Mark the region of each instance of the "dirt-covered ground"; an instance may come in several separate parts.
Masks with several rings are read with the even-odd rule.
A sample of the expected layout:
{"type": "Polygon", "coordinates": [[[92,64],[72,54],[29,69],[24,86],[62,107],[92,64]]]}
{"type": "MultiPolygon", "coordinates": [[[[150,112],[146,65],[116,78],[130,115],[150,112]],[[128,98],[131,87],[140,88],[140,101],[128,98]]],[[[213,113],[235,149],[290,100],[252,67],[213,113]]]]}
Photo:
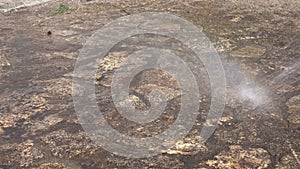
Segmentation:
{"type": "MultiPolygon", "coordinates": [[[[38,5],[0,13],[0,161],[0,169],[23,168],[71,168],[75,169],[118,168],[222,168],[226,169],[257,168],[284,168],[295,169],[300,167],[300,13],[300,3],[292,0],[284,1],[277,0],[259,1],[212,0],[194,1],[190,0],[176,1],[151,0],[135,1],[114,0],[110,1],[91,1],[87,2],[55,0],[38,5]],[[77,119],[72,100],[72,79],[75,62],[86,41],[97,30],[107,23],[120,17],[147,11],[156,12],[167,12],[183,18],[193,23],[208,36],[222,57],[228,84],[228,90],[225,111],[214,134],[204,143],[200,143],[198,138],[209,107],[210,98],[209,87],[201,89],[200,114],[193,128],[184,140],[178,142],[173,148],[153,157],[141,159],[129,159],[109,153],[88,138],[77,119]],[[54,14],[61,3],[74,10],[64,13],[54,14]]],[[[147,125],[136,124],[121,117],[115,109],[110,96],[111,79],[113,72],[124,57],[136,50],[152,46],[174,50],[176,55],[193,59],[192,52],[182,47],[181,43],[171,38],[157,35],[147,34],[142,36],[138,35],[127,39],[113,47],[100,64],[95,84],[98,103],[108,122],[120,132],[131,136],[142,137],[150,136],[160,133],[170,126],[178,113],[180,98],[178,85],[171,76],[161,71],[148,70],[140,74],[131,85],[131,97],[137,104],[137,108],[145,109],[149,106],[146,98],[150,91],[157,88],[164,89],[169,98],[167,108],[159,119],[147,125]]],[[[208,85],[205,74],[203,79],[197,79],[203,86],[208,85]]]]}

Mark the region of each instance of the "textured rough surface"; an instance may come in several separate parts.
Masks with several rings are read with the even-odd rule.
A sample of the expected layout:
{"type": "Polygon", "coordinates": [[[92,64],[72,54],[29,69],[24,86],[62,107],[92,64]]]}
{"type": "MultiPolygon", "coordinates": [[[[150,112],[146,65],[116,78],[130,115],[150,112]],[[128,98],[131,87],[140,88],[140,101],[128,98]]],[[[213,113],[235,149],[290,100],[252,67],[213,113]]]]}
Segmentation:
{"type": "Polygon", "coordinates": [[[267,168],[270,164],[271,163],[270,156],[267,151],[261,148],[249,148],[248,150],[244,150],[241,146],[235,146],[229,146],[229,151],[226,150],[215,156],[216,160],[208,160],[206,163],[207,165],[212,166],[216,168],[232,169],[233,168],[267,168]]]}
{"type": "Polygon", "coordinates": [[[39,4],[44,3],[49,1],[51,0],[0,0],[0,12],[7,12],[12,10],[21,8],[39,4]]]}
{"type": "MultiPolygon", "coordinates": [[[[300,21],[299,2],[292,0],[283,1],[279,0],[258,1],[234,0],[212,1],[194,1],[190,0],[176,1],[149,0],[137,1],[121,0],[80,2],[76,1],[57,0],[33,6],[20,8],[6,12],[1,11],[0,16],[0,169],[21,168],[51,169],[70,168],[76,169],[125,168],[271,168],[287,168],[294,169],[300,167],[300,120],[300,81],[299,77],[300,57],[300,21]],[[208,36],[222,56],[228,82],[228,90],[225,111],[213,136],[203,144],[199,142],[200,132],[209,108],[210,98],[209,78],[202,63],[198,61],[193,53],[179,42],[169,37],[149,34],[131,37],[119,43],[111,49],[100,63],[95,82],[98,105],[110,125],[121,133],[137,137],[149,137],[160,133],[167,129],[176,119],[180,105],[180,89],[175,79],[167,73],[159,70],[147,70],[137,75],[131,83],[130,98],[123,102],[132,102],[137,109],[143,110],[149,108],[149,93],[154,89],[160,89],[166,93],[168,98],[167,108],[158,119],[148,124],[137,124],[122,117],[114,107],[110,94],[112,76],[114,72],[127,56],[135,51],[151,46],[173,50],[175,54],[183,58],[188,66],[194,67],[200,93],[200,115],[189,134],[170,149],[157,156],[145,159],[128,159],[111,154],[98,146],[87,137],[76,116],[72,100],[72,81],[74,64],[86,40],[98,29],[107,23],[119,17],[148,11],[167,12],[186,19],[194,24],[208,36]],[[73,9],[72,13],[52,14],[62,3],[73,9]],[[247,78],[242,77],[244,71],[247,78]]],[[[7,1],[0,1],[0,9],[7,8],[7,1]]]]}

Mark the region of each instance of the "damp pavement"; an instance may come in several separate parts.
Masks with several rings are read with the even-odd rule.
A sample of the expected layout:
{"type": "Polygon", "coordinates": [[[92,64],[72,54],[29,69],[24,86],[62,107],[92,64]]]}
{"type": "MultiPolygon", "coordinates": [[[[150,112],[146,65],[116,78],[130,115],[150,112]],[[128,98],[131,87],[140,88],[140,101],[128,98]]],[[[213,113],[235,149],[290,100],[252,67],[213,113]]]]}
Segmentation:
{"type": "MultiPolygon", "coordinates": [[[[41,169],[70,168],[78,169],[117,168],[219,168],[227,169],[258,168],[296,169],[300,167],[300,65],[300,10],[299,2],[291,0],[287,1],[271,0],[260,2],[226,0],[222,1],[162,1],[158,0],[130,1],[115,0],[111,1],[70,1],[55,0],[47,1],[0,1],[0,132],[0,168],[37,168],[41,169]],[[200,133],[209,109],[210,99],[209,79],[204,72],[197,80],[201,87],[199,116],[190,133],[170,149],[165,150],[159,155],[150,158],[136,159],[126,158],[112,154],[102,148],[87,137],[74,110],[72,94],[72,78],[76,60],[87,39],[107,23],[120,17],[149,11],[154,12],[166,12],[183,18],[191,22],[207,35],[221,56],[226,74],[227,86],[227,96],[225,109],[216,131],[205,143],[199,142],[200,133]],[[61,3],[73,10],[66,13],[55,13],[61,3]],[[34,6],[35,2],[44,2],[34,6]]],[[[96,92],[99,108],[111,126],[121,133],[136,137],[149,137],[160,133],[167,129],[175,120],[180,106],[180,89],[174,78],[163,71],[151,70],[140,73],[132,82],[129,100],[134,101],[138,109],[149,109],[147,96],[151,90],[162,89],[168,97],[168,104],[165,111],[159,119],[148,124],[138,124],[123,118],[114,107],[110,94],[111,81],[114,72],[125,57],[135,51],[152,46],[173,50],[179,56],[186,57],[187,65],[194,66],[193,53],[176,40],[160,35],[147,34],[131,37],[119,43],[111,49],[99,64],[95,82],[96,92]]],[[[199,63],[198,67],[204,67],[199,63]]]]}

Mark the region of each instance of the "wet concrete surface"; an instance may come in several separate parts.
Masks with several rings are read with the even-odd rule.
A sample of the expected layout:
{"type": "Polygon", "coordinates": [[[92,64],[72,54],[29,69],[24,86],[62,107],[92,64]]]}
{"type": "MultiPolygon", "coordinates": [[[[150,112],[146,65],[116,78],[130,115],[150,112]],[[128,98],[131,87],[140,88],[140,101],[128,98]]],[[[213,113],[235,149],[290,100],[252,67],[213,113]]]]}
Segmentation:
{"type": "MultiPolygon", "coordinates": [[[[300,144],[300,35],[300,19],[299,3],[295,1],[267,1],[270,3],[251,3],[231,1],[171,1],[148,0],[139,2],[133,1],[93,1],[89,2],[53,1],[39,5],[0,13],[0,144],[0,168],[81,168],[85,169],[104,168],[237,168],[299,168],[300,144]],[[203,144],[198,142],[201,129],[209,108],[210,94],[207,74],[200,72],[198,82],[201,86],[200,115],[187,137],[168,150],[157,156],[143,159],[129,159],[111,154],[93,142],[87,137],[76,116],[72,100],[72,81],[74,65],[81,49],[88,38],[98,29],[107,23],[119,17],[147,11],[168,12],[190,21],[201,29],[211,40],[222,57],[228,84],[228,90],[225,111],[213,136],[203,144]],[[61,2],[75,10],[68,14],[53,14],[61,2]]],[[[174,50],[178,56],[185,57],[189,65],[194,65],[195,56],[179,42],[171,38],[147,34],[149,35],[131,37],[116,45],[99,65],[96,83],[96,93],[99,107],[110,124],[121,133],[137,137],[147,137],[158,134],[168,128],[177,116],[180,99],[178,85],[174,79],[164,72],[151,70],[141,73],[131,84],[131,97],[139,109],[147,109],[149,105],[147,98],[150,90],[161,88],[168,94],[168,107],[159,119],[149,124],[139,124],[126,120],[115,110],[110,94],[111,81],[113,72],[127,55],[137,50],[155,45],[159,47],[174,50]]],[[[203,67],[200,62],[198,67],[203,67]]]]}

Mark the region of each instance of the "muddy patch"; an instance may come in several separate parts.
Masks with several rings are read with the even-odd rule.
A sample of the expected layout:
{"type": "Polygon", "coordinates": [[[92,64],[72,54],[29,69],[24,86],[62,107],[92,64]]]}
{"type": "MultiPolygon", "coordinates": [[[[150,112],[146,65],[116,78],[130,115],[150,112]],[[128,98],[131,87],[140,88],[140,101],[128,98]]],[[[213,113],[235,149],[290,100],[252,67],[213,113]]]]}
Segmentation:
{"type": "Polygon", "coordinates": [[[224,3],[208,1],[157,1],[147,0],[139,2],[133,1],[104,1],[78,2],[59,0],[0,14],[0,112],[0,155],[0,168],[248,168],[299,168],[300,145],[299,140],[299,96],[300,92],[299,67],[299,20],[300,14],[297,7],[297,2],[283,3],[279,1],[267,3],[254,2],[249,4],[229,0],[224,3]],[[167,93],[168,105],[161,117],[152,123],[146,124],[137,124],[122,117],[115,108],[110,93],[112,75],[120,63],[133,52],[150,46],[172,50],[184,60],[194,71],[201,94],[199,116],[190,133],[168,150],[157,156],[145,159],[129,159],[111,154],[98,146],[86,136],[76,116],[72,100],[72,85],[73,71],[77,56],[88,38],[98,29],[110,21],[119,17],[147,11],[158,12],[168,12],[191,21],[209,37],[222,57],[228,83],[227,97],[225,111],[213,136],[204,144],[199,141],[201,129],[208,113],[210,101],[210,92],[209,79],[203,65],[190,50],[172,38],[150,34],[128,38],[111,49],[99,64],[95,80],[96,92],[99,107],[112,127],[124,134],[137,137],[149,137],[162,132],[172,124],[177,116],[177,112],[180,107],[180,90],[175,80],[164,71],[148,70],[137,75],[130,85],[130,99],[125,101],[133,103],[137,109],[144,110],[149,108],[149,92],[154,89],[159,89],[167,93]],[[61,3],[73,9],[70,13],[52,15],[61,3]]]}

